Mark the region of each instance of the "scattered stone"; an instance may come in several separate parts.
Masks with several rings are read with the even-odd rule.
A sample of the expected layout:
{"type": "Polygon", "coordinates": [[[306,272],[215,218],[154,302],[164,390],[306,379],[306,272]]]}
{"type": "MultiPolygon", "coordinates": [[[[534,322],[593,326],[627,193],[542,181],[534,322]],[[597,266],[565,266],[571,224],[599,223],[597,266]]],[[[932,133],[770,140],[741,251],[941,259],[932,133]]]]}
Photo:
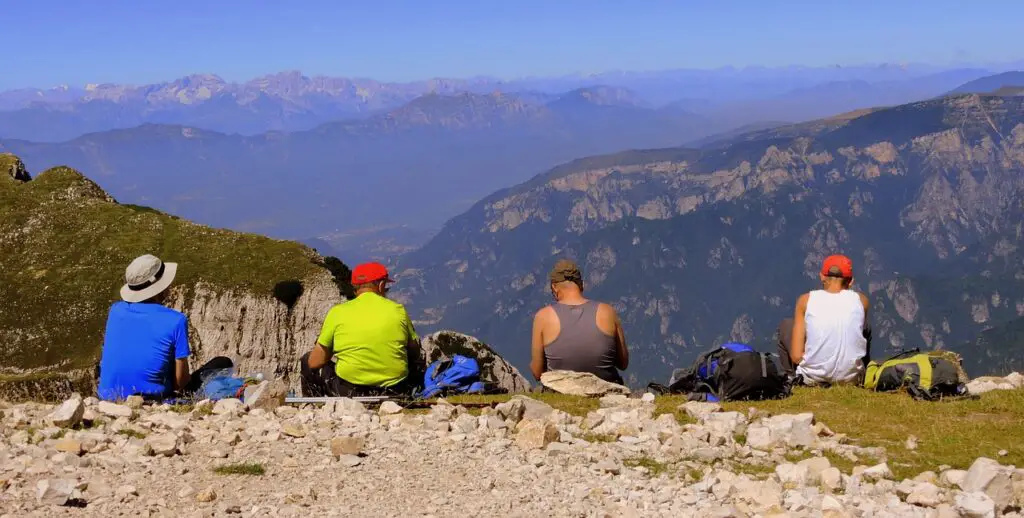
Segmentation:
{"type": "Polygon", "coordinates": [[[590,373],[560,370],[543,372],[540,381],[542,385],[556,392],[570,395],[598,397],[610,394],[630,394],[628,387],[603,380],[595,375],[590,373]]]}
{"type": "Polygon", "coordinates": [[[610,473],[614,475],[617,475],[621,473],[621,466],[618,464],[610,460],[606,460],[598,463],[596,467],[599,471],[610,473]]]}
{"type": "Polygon", "coordinates": [[[366,407],[360,402],[350,398],[341,398],[335,402],[333,413],[334,417],[339,418],[358,418],[367,413],[366,407]]]}
{"type": "Polygon", "coordinates": [[[392,401],[385,401],[380,404],[378,411],[379,415],[392,415],[401,413],[404,409],[399,405],[392,401]]]}
{"type": "Polygon", "coordinates": [[[452,424],[452,430],[459,433],[469,434],[477,430],[478,426],[478,421],[477,417],[467,414],[460,414],[452,424]]]}
{"type": "Polygon", "coordinates": [[[355,467],[361,464],[362,460],[359,456],[346,454],[339,457],[339,463],[347,467],[355,467]]]}
{"type": "Polygon", "coordinates": [[[195,498],[197,502],[206,503],[212,502],[216,500],[218,495],[213,488],[207,488],[196,494],[195,498]]]}
{"type": "Polygon", "coordinates": [[[133,409],[126,406],[107,401],[100,401],[96,408],[99,413],[106,416],[114,418],[124,417],[125,418],[131,418],[134,413],[133,409]]]}
{"type": "Polygon", "coordinates": [[[963,489],[965,480],[967,475],[967,471],[963,470],[947,469],[940,474],[939,479],[941,484],[952,487],[957,487],[963,489]]]}
{"type": "Polygon", "coordinates": [[[143,397],[139,395],[132,395],[125,399],[124,405],[131,409],[136,410],[141,409],[145,402],[143,397]]]}
{"type": "Polygon", "coordinates": [[[268,411],[272,411],[285,404],[285,400],[288,392],[288,387],[282,380],[276,379],[262,381],[255,386],[247,387],[243,395],[244,403],[250,410],[257,409],[262,409],[268,411]]]}
{"type": "Polygon", "coordinates": [[[131,496],[138,496],[138,492],[136,487],[132,485],[123,485],[116,488],[115,495],[120,499],[124,499],[131,496]]]}
{"type": "Polygon", "coordinates": [[[559,433],[557,427],[553,424],[546,420],[528,419],[524,419],[516,426],[516,444],[521,448],[526,450],[533,449],[543,449],[549,444],[559,440],[559,433]]]}
{"type": "Polygon", "coordinates": [[[933,484],[925,482],[923,483],[917,483],[906,498],[907,503],[924,507],[934,508],[943,503],[944,499],[940,488],[933,484]]]}
{"type": "Polygon", "coordinates": [[[49,422],[56,426],[64,428],[69,428],[75,426],[82,420],[85,410],[85,405],[80,397],[73,397],[65,401],[52,412],[48,417],[49,422]]]}
{"type": "Polygon", "coordinates": [[[525,396],[518,395],[509,401],[520,401],[523,405],[523,411],[521,415],[521,419],[530,419],[534,420],[541,419],[546,419],[554,413],[554,408],[545,403],[525,396]]]}
{"type": "Polygon", "coordinates": [[[891,479],[892,473],[886,462],[865,469],[861,474],[864,479],[871,481],[876,481],[886,479],[891,479]]]}
{"type": "Polygon", "coordinates": [[[809,472],[807,466],[788,463],[776,465],[775,473],[779,480],[784,486],[793,487],[802,487],[807,485],[809,480],[809,472]]]}
{"type": "Polygon", "coordinates": [[[656,398],[655,394],[649,392],[645,392],[641,397],[641,401],[642,401],[646,403],[653,403],[655,402],[656,398]]]}
{"type": "Polygon", "coordinates": [[[722,409],[720,403],[693,401],[688,401],[677,408],[683,410],[690,418],[699,419],[708,414],[718,412],[722,409]]]}
{"type": "Polygon", "coordinates": [[[839,469],[834,467],[830,467],[822,471],[819,475],[821,488],[829,492],[834,492],[843,489],[843,476],[839,469]]]}
{"type": "Polygon", "coordinates": [[[306,436],[307,432],[306,428],[301,424],[288,421],[283,424],[281,430],[283,434],[295,438],[301,438],[306,436]]]}
{"type": "Polygon", "coordinates": [[[918,446],[918,440],[916,436],[910,435],[905,441],[904,445],[907,450],[916,450],[918,446]]]}
{"type": "Polygon", "coordinates": [[[212,413],[216,415],[237,415],[241,413],[244,407],[244,403],[240,400],[236,398],[224,398],[215,402],[212,409],[212,413]]]}
{"type": "Polygon", "coordinates": [[[338,457],[346,455],[356,455],[360,454],[365,445],[365,439],[358,437],[336,437],[331,440],[330,445],[332,455],[338,457]]]}
{"type": "Polygon", "coordinates": [[[145,439],[145,444],[150,450],[152,455],[161,456],[172,456],[177,453],[180,445],[178,437],[173,433],[167,432],[148,435],[145,439]]]}
{"type": "Polygon", "coordinates": [[[967,493],[959,492],[954,496],[955,507],[962,517],[967,518],[992,518],[996,517],[995,502],[985,494],[980,492],[967,493]]]}
{"type": "Polygon", "coordinates": [[[84,450],[81,442],[73,438],[65,437],[55,442],[54,447],[57,451],[67,453],[73,455],[81,455],[84,450]]]}
{"type": "Polygon", "coordinates": [[[77,481],[69,479],[42,479],[36,485],[36,498],[39,503],[46,505],[50,505],[61,506],[65,505],[72,499],[76,489],[77,481]]]}

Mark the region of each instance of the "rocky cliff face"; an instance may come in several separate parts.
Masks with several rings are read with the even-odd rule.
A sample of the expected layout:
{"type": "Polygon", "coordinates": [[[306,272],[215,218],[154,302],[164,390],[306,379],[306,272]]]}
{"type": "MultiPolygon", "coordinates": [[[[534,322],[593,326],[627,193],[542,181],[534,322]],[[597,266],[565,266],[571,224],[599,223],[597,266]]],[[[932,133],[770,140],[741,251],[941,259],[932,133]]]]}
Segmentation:
{"type": "Polygon", "coordinates": [[[815,271],[827,254],[844,251],[856,261],[857,288],[871,294],[877,332],[876,355],[889,348],[950,346],[970,340],[986,327],[1015,314],[1024,294],[1024,268],[1016,248],[1024,218],[1024,99],[969,95],[865,112],[742,136],[714,148],[637,151],[576,161],[489,197],[449,223],[430,244],[400,260],[402,296],[417,309],[420,322],[463,329],[493,344],[517,365],[526,365],[526,353],[509,346],[528,337],[530,316],[549,300],[543,275],[558,256],[574,257],[584,268],[590,295],[613,303],[622,314],[637,359],[630,371],[641,381],[666,374],[669,366],[688,362],[697,351],[733,337],[769,347],[777,321],[790,314],[797,295],[816,286],[815,271]]]}

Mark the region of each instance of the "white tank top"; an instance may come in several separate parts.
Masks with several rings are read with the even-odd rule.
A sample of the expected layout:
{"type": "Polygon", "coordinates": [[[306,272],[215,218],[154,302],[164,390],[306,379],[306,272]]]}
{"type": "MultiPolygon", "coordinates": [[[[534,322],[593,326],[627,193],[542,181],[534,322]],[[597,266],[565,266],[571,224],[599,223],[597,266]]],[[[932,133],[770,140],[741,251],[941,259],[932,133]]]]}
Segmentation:
{"type": "Polygon", "coordinates": [[[806,331],[806,341],[804,357],[796,370],[808,380],[818,382],[845,382],[854,380],[864,371],[863,359],[866,353],[867,344],[863,334],[865,315],[864,307],[859,294],[851,290],[844,290],[838,293],[832,293],[822,290],[810,291],[805,315],[806,331]]]}

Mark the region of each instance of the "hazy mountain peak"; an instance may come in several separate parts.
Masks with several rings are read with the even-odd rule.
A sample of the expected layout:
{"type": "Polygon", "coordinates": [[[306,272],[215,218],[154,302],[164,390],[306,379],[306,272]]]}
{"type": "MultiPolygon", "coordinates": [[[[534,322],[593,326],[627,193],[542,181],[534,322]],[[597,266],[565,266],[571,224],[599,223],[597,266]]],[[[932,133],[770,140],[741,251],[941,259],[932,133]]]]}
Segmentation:
{"type": "Polygon", "coordinates": [[[640,97],[634,92],[626,88],[604,85],[596,85],[575,89],[563,95],[558,99],[561,101],[576,101],[585,102],[596,105],[609,106],[641,106],[644,104],[640,97]]]}

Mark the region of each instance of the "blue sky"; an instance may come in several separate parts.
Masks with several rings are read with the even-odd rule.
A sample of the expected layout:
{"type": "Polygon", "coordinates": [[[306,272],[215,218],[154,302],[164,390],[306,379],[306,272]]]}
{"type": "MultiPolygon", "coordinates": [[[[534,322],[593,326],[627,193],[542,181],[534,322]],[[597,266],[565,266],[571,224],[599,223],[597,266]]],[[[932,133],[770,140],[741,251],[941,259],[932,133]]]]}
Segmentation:
{"type": "Polygon", "coordinates": [[[196,72],[214,72],[229,80],[243,80],[275,71],[298,69],[305,73],[365,77],[391,81],[439,77],[555,75],[577,72],[760,65],[844,65],[881,62],[972,63],[1008,61],[1024,58],[1017,34],[1024,15],[1024,2],[1017,0],[977,2],[935,0],[843,1],[690,1],[644,0],[626,1],[532,0],[336,1],[176,0],[171,2],[132,0],[0,0],[3,41],[0,51],[0,89],[99,82],[142,83],[165,80],[196,72]]]}

